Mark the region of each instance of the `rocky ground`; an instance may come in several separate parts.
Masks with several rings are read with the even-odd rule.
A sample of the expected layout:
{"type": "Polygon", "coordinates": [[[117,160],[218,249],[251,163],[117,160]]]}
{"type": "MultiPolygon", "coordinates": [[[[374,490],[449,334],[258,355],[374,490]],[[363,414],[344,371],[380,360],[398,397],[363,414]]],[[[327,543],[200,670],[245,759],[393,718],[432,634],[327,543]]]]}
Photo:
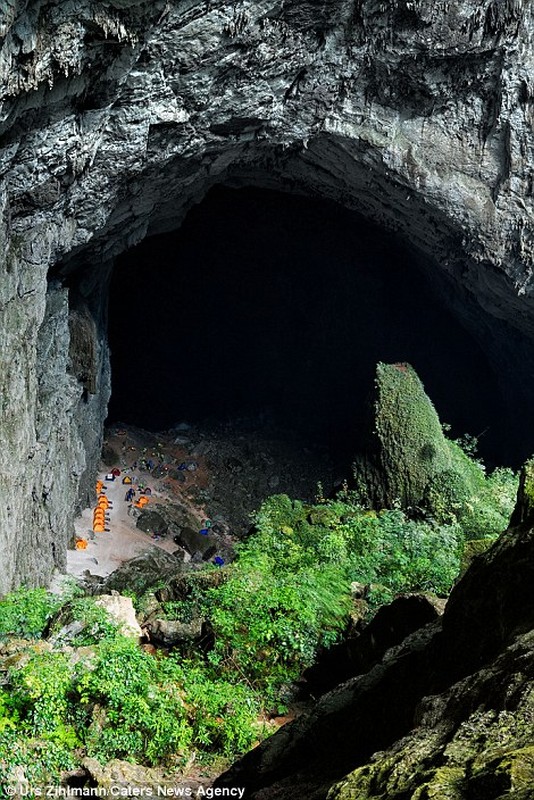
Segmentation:
{"type": "Polygon", "coordinates": [[[319,482],[325,492],[330,491],[342,474],[336,477],[332,460],[325,450],[304,445],[291,434],[263,428],[242,421],[222,426],[200,427],[182,423],[168,432],[152,433],[130,426],[116,425],[107,430],[98,479],[103,480],[110,503],[106,532],[92,532],[93,508],[86,508],[75,522],[75,541],[81,542],[82,548],[69,550],[67,572],[80,578],[87,572],[104,578],[124,563],[151,548],[162,549],[175,555],[179,560],[199,562],[219,559],[225,563],[233,557],[233,543],[247,533],[252,524],[251,515],[266,497],[277,492],[304,499],[313,499],[319,482]],[[144,509],[138,509],[135,504],[147,486],[150,500],[144,509]],[[125,498],[131,484],[123,484],[124,479],[131,480],[134,497],[128,502],[125,498]],[[105,480],[113,469],[121,471],[114,480],[105,480]]]}

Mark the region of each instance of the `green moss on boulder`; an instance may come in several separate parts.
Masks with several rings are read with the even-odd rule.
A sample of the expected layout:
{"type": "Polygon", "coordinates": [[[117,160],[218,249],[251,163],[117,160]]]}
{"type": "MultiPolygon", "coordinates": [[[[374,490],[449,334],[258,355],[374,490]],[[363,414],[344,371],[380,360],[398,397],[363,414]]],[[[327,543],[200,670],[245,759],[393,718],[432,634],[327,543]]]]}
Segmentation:
{"type": "Polygon", "coordinates": [[[400,506],[405,508],[419,504],[422,500],[426,488],[433,477],[451,467],[451,460],[438,416],[415,371],[409,364],[388,364],[378,363],[376,373],[373,409],[374,425],[365,457],[356,462],[354,472],[357,489],[368,504],[377,508],[400,506]]]}
{"type": "Polygon", "coordinates": [[[532,800],[534,784],[534,745],[533,741],[534,697],[531,660],[534,646],[534,634],[530,632],[520,637],[491,665],[469,676],[453,686],[443,695],[426,698],[419,726],[385,752],[376,753],[368,764],[358,768],[330,790],[327,800],[501,800],[512,797],[516,800],[532,800]]]}
{"type": "MultiPolygon", "coordinates": [[[[467,538],[480,538],[487,535],[496,536],[507,527],[515,498],[516,478],[510,470],[498,470],[487,478],[483,466],[469,457],[458,444],[445,436],[437,413],[414,369],[408,364],[378,364],[376,372],[372,428],[364,454],[356,459],[354,466],[354,483],[357,494],[365,505],[378,508],[422,509],[440,524],[459,522],[467,538]]],[[[534,510],[534,487],[532,493],[534,510]]]]}
{"type": "Polygon", "coordinates": [[[483,538],[464,541],[464,543],[461,561],[461,574],[465,573],[465,572],[476,557],[483,553],[494,543],[495,539],[492,537],[485,537],[483,538]]]}

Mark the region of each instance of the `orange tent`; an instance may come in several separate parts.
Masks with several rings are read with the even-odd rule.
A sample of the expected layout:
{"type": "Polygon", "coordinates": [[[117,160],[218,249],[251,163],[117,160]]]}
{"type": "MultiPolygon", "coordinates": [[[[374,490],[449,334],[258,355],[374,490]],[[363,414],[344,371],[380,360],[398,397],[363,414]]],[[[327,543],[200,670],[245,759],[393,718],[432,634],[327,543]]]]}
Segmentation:
{"type": "Polygon", "coordinates": [[[103,489],[104,488],[104,484],[103,481],[99,480],[96,483],[96,494],[99,495],[103,489]]]}
{"type": "Polygon", "coordinates": [[[103,524],[97,523],[93,525],[93,532],[105,532],[105,527],[103,524]]]}
{"type": "Polygon", "coordinates": [[[106,509],[110,506],[110,504],[109,499],[108,501],[106,497],[102,497],[98,499],[97,507],[100,507],[106,509]]]}
{"type": "Polygon", "coordinates": [[[77,550],[82,550],[86,549],[88,544],[86,540],[80,538],[76,540],[76,542],[75,546],[77,550]]]}
{"type": "Polygon", "coordinates": [[[148,504],[149,500],[145,495],[141,495],[138,499],[134,505],[138,508],[142,508],[148,504]]]}

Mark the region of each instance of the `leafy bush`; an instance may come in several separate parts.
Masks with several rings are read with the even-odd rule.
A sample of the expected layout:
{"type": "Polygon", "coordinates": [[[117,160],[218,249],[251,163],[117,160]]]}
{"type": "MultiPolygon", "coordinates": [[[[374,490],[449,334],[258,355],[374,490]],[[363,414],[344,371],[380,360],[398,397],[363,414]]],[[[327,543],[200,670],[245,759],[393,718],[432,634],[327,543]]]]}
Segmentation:
{"type": "Polygon", "coordinates": [[[104,607],[95,602],[93,597],[80,597],[66,604],[54,624],[53,631],[57,634],[63,626],[70,622],[78,621],[83,624],[83,628],[72,637],[68,634],[69,642],[75,646],[85,646],[92,645],[107,639],[114,639],[118,633],[119,627],[104,607]]]}
{"type": "Polygon", "coordinates": [[[155,764],[169,758],[185,761],[195,747],[207,752],[234,756],[246,749],[257,736],[255,722],[259,707],[257,700],[248,687],[210,678],[204,664],[189,662],[180,663],[179,656],[155,658],[142,651],[132,640],[118,635],[115,640],[102,642],[90,671],[83,668],[74,683],[80,706],[87,711],[81,728],[86,730],[84,741],[89,755],[104,760],[115,758],[133,758],[143,763],[155,764]]]}
{"type": "Polygon", "coordinates": [[[449,442],[454,467],[437,475],[427,488],[424,504],[431,516],[441,523],[457,523],[461,526],[465,539],[481,538],[500,535],[508,525],[515,503],[518,485],[518,478],[511,469],[503,468],[496,469],[491,475],[486,475],[484,465],[468,456],[455,442],[449,442]]]}
{"type": "Polygon", "coordinates": [[[255,516],[256,532],[238,547],[238,560],[228,568],[226,582],[207,591],[198,601],[204,616],[208,618],[215,636],[215,647],[212,656],[224,676],[238,674],[271,703],[276,703],[305,667],[312,663],[319,646],[332,644],[344,629],[351,609],[350,583],[354,581],[381,586],[374,594],[376,603],[389,601],[398,592],[427,590],[446,595],[459,571],[463,539],[459,524],[441,525],[412,521],[400,510],[376,512],[364,510],[348,492],[342,498],[310,506],[281,495],[268,498],[255,516]]]}
{"type": "Polygon", "coordinates": [[[232,682],[210,676],[205,664],[199,660],[181,662],[175,655],[161,661],[161,674],[167,681],[176,682],[181,688],[185,708],[192,735],[191,742],[193,746],[205,751],[218,752],[228,756],[234,756],[247,750],[258,737],[261,729],[257,721],[261,706],[255,693],[236,676],[232,682]]]}
{"type": "Polygon", "coordinates": [[[69,701],[68,694],[72,686],[72,669],[67,654],[60,652],[35,651],[24,666],[11,671],[10,678],[12,692],[9,703],[10,707],[15,709],[23,729],[34,735],[39,735],[48,740],[75,745],[76,737],[72,728],[69,724],[69,701]]]}
{"type": "Polygon", "coordinates": [[[515,505],[518,487],[518,477],[512,470],[505,468],[499,468],[485,478],[483,487],[469,499],[458,521],[462,528],[466,539],[474,539],[499,536],[507,527],[515,505]]]}
{"type": "Polygon", "coordinates": [[[294,572],[278,567],[266,553],[253,552],[241,557],[239,563],[222,586],[208,591],[204,601],[204,613],[208,616],[215,635],[215,649],[213,654],[224,677],[238,676],[271,701],[275,700],[281,686],[297,678],[304,667],[311,664],[319,644],[332,642],[344,627],[350,606],[348,581],[342,571],[332,566],[325,566],[321,569],[302,568],[294,572]]]}
{"type": "Polygon", "coordinates": [[[60,599],[43,589],[27,589],[23,588],[9,594],[0,600],[0,640],[4,640],[9,636],[17,636],[27,638],[37,638],[41,636],[48,622],[61,603],[60,599]]]}
{"type": "Polygon", "coordinates": [[[386,510],[376,514],[370,513],[353,516],[343,524],[347,538],[350,542],[350,555],[348,563],[352,579],[363,583],[380,584],[381,592],[375,593],[373,605],[389,601],[398,593],[410,591],[429,591],[446,596],[459,572],[463,538],[459,525],[433,525],[426,522],[410,520],[401,510],[386,510]]]}
{"type": "Polygon", "coordinates": [[[172,753],[185,751],[190,738],[187,728],[183,703],[176,691],[165,692],[159,684],[158,673],[158,661],[142,651],[134,640],[118,635],[112,640],[103,640],[89,671],[83,666],[78,669],[75,685],[80,707],[86,709],[84,742],[89,755],[105,760],[128,757],[153,764],[172,753]]]}
{"type": "Polygon", "coordinates": [[[72,748],[66,745],[36,738],[18,729],[0,732],[0,796],[1,800],[13,796],[5,791],[6,787],[14,783],[19,783],[15,771],[17,767],[22,767],[26,778],[32,787],[42,789],[46,786],[58,783],[59,777],[63,771],[74,769],[76,765],[72,748]]]}

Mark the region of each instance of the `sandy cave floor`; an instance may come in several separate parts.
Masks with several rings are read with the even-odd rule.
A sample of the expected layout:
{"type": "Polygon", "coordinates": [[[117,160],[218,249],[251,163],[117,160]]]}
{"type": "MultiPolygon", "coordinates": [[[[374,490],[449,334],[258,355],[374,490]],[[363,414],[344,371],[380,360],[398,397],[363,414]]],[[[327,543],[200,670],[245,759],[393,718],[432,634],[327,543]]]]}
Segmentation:
{"type": "Polygon", "coordinates": [[[222,554],[229,552],[251,525],[251,514],[269,494],[285,492],[294,497],[311,498],[319,480],[328,488],[333,484],[333,467],[322,449],[310,449],[278,431],[247,430],[231,425],[211,429],[182,424],[175,429],[157,434],[129,425],[114,425],[107,429],[99,480],[104,480],[107,495],[112,503],[109,512],[108,532],[92,532],[93,511],[97,500],[95,491],[94,506],[85,509],[75,521],[74,537],[87,541],[87,549],[67,550],[67,575],[82,578],[87,571],[96,576],[105,577],[133,558],[155,547],[178,555],[181,560],[188,561],[192,556],[175,543],[171,534],[159,539],[137,528],[137,520],[125,498],[129,486],[122,483],[125,474],[132,478],[134,488],[148,485],[152,492],[147,509],[156,511],[163,506],[180,508],[187,527],[200,530],[205,519],[212,519],[222,554]],[[106,481],[105,477],[116,466],[122,473],[113,481],[106,481]]]}
{"type": "MultiPolygon", "coordinates": [[[[118,454],[113,466],[102,465],[97,478],[104,482],[105,493],[111,503],[108,512],[107,532],[93,532],[92,525],[94,507],[86,508],[75,521],[75,537],[87,541],[87,549],[67,550],[67,574],[76,577],[83,577],[86,571],[98,576],[105,577],[117,569],[124,563],[154,547],[173,553],[182,549],[169,538],[154,538],[136,527],[137,518],[130,514],[132,504],[124,500],[129,487],[121,482],[126,474],[132,478],[134,487],[149,485],[152,493],[147,508],[157,510],[158,505],[171,501],[177,501],[189,507],[201,526],[203,509],[193,505],[185,494],[190,488],[190,483],[178,484],[168,476],[168,466],[187,457],[187,453],[174,445],[172,440],[147,441],[145,432],[128,429],[113,429],[108,433],[107,444],[118,454]],[[155,463],[164,465],[162,477],[157,477],[148,470],[140,468],[139,462],[142,458],[151,459],[155,463]],[[106,476],[114,466],[122,471],[114,480],[106,480],[106,476]]],[[[199,463],[195,483],[203,483],[202,467],[199,463]]],[[[136,491],[136,499],[141,492],[136,491]]],[[[185,561],[190,557],[185,553],[185,561]]]]}
{"type": "MultiPolygon", "coordinates": [[[[122,475],[114,481],[104,481],[106,472],[101,472],[98,477],[105,482],[107,496],[113,505],[109,510],[109,532],[93,533],[92,528],[93,508],[85,509],[80,517],[75,520],[75,531],[76,537],[87,540],[87,549],[69,550],[67,554],[67,573],[76,577],[82,577],[87,569],[93,574],[105,577],[117,569],[123,563],[145,552],[151,547],[155,546],[172,553],[180,548],[171,540],[166,539],[156,540],[136,528],[136,520],[128,514],[129,506],[124,499],[128,487],[122,484],[122,475]]],[[[158,495],[153,487],[153,500],[157,503],[158,495]]]]}

